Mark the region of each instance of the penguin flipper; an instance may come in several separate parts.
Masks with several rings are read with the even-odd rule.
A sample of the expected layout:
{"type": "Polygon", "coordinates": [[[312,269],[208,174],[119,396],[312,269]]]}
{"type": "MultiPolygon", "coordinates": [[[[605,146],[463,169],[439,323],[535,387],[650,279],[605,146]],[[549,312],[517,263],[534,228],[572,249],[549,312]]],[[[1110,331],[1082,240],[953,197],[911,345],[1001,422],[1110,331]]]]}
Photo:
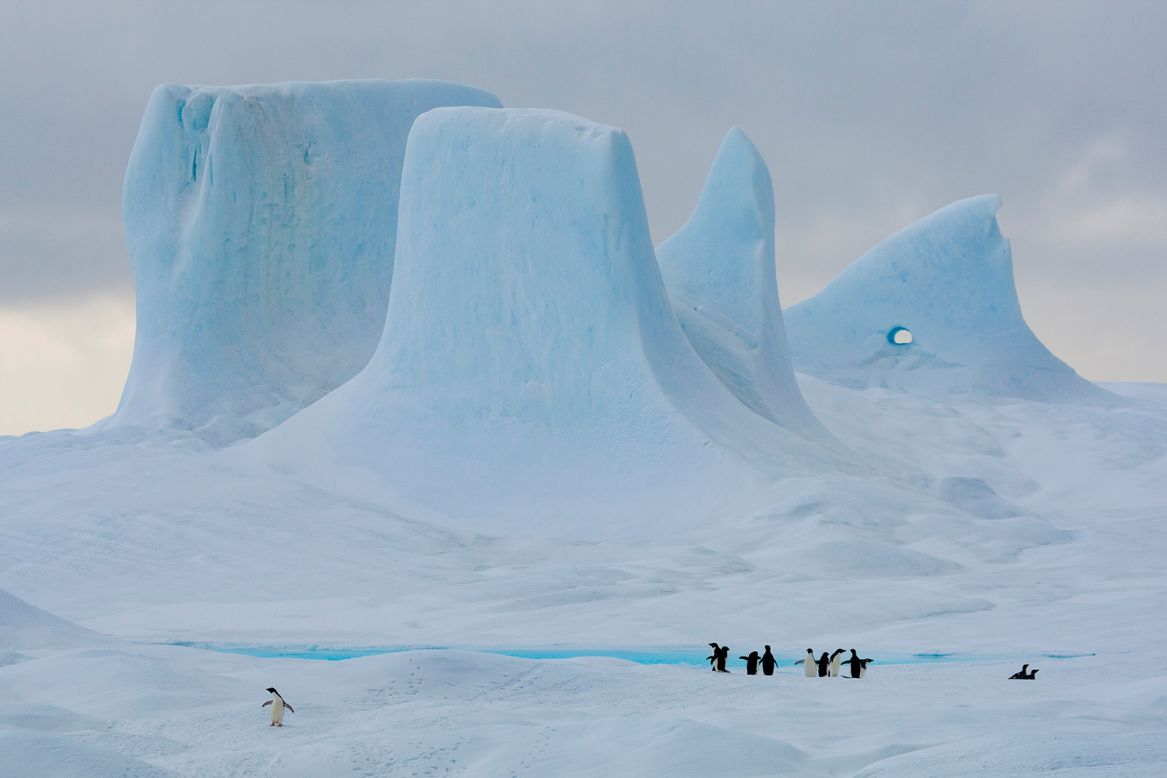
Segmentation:
{"type": "Polygon", "coordinates": [[[272,700],[268,700],[261,705],[261,708],[272,704],[272,700]]]}
{"type": "Polygon", "coordinates": [[[290,704],[285,701],[284,705],[290,712],[295,713],[294,709],[290,704]]]}

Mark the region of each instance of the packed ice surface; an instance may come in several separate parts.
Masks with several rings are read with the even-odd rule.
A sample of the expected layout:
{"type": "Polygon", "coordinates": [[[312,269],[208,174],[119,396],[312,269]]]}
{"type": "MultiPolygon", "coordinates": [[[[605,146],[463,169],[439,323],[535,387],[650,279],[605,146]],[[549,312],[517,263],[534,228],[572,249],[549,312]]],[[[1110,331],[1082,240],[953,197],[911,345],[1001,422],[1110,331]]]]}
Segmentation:
{"type": "Polygon", "coordinates": [[[687,342],[670,307],[653,252],[632,148],[624,132],[567,114],[527,109],[444,108],[420,116],[410,134],[403,170],[394,276],[383,337],[368,365],[353,380],[244,449],[318,482],[338,479],[337,466],[348,468],[355,489],[372,472],[391,485],[396,497],[482,529],[555,516],[558,522],[587,526],[604,517],[592,535],[607,536],[613,522],[628,530],[656,535],[728,506],[745,489],[781,472],[803,472],[824,455],[813,445],[753,413],[722,385],[687,342]]]}
{"type": "MultiPolygon", "coordinates": [[[[1160,776],[1167,772],[1167,638],[1161,605],[1167,592],[1167,386],[1124,384],[1092,390],[1025,333],[989,200],[963,205],[966,214],[884,261],[928,294],[902,298],[923,312],[936,300],[968,309],[896,321],[917,333],[916,367],[863,359],[797,376],[803,398],[836,442],[828,450],[755,411],[725,383],[732,361],[697,356],[672,313],[647,235],[631,151],[623,133],[560,113],[444,108],[421,117],[402,171],[400,249],[380,346],[364,372],[260,438],[223,450],[225,415],[145,434],[119,424],[0,439],[0,776],[726,775],[923,776],[969,775],[1160,776]],[[731,659],[770,642],[778,655],[853,647],[877,660],[863,681],[807,679],[787,665],[773,679],[730,674],[602,659],[527,660],[475,650],[586,647],[594,652],[683,647],[703,658],[711,639],[731,646],[731,659]],[[258,658],[161,644],[174,641],[255,646],[456,646],[334,662],[258,658]],[[263,689],[274,684],[296,709],[282,729],[268,728],[263,689]],[[891,655],[955,652],[966,661],[923,665],[880,664],[891,655]],[[990,323],[1006,347],[997,359],[967,324],[990,323]],[[1034,683],[1006,680],[1025,661],[1042,671],[1034,683]],[[976,391],[939,392],[961,378],[976,391]]],[[[731,187],[708,209],[734,262],[709,278],[727,284],[770,249],[746,238],[760,222],[758,189],[731,187]]],[[[746,344],[747,306],[722,301],[766,301],[765,285],[744,282],[726,294],[691,292],[705,311],[724,311],[724,344],[746,344]]],[[[240,327],[225,297],[222,306],[187,310],[183,327],[240,327]]],[[[267,396],[276,373],[259,372],[254,396],[267,396]]],[[[747,154],[728,171],[758,173],[747,154]]],[[[859,323],[866,313],[845,308],[834,315],[859,323]]]]}
{"type": "Polygon", "coordinates": [[[278,423],[355,374],[371,355],[382,329],[392,270],[400,170],[408,130],[417,116],[433,107],[454,104],[499,105],[497,99],[484,91],[451,83],[420,81],[351,81],[230,87],[158,86],[150,100],[126,172],[123,203],[125,229],[137,294],[137,335],[131,371],[113,424],[192,429],[219,443],[253,435],[278,423]]]}
{"type": "Polygon", "coordinates": [[[795,380],[779,301],[775,267],[774,195],[769,170],[759,152],[740,129],[729,131],[719,150],[695,210],[684,226],[656,249],[660,267],[673,307],[689,341],[722,382],[748,407],[777,424],[817,437],[825,432],[807,406],[795,380]]]}
{"type": "Polygon", "coordinates": [[[995,194],[958,201],[905,228],[860,257],[820,293],[786,310],[786,324],[797,371],[853,386],[877,386],[909,391],[939,393],[964,392],[1052,401],[1074,398],[1105,402],[1117,399],[1083,379],[1039,341],[1023,319],[1014,283],[1011,250],[995,219],[1001,201],[995,194]],[[910,343],[894,343],[896,331],[902,328],[911,332],[910,343]]]}

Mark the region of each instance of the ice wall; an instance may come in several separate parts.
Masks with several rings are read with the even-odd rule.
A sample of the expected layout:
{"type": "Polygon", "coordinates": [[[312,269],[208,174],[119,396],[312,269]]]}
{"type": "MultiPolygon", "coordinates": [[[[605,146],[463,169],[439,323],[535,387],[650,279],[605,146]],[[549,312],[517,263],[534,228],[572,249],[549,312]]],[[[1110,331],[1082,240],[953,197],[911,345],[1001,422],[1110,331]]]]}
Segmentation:
{"type": "Polygon", "coordinates": [[[787,329],[796,370],[854,387],[879,386],[917,392],[998,395],[1045,401],[1084,399],[1107,401],[1113,396],[1085,380],[1040,343],[1023,318],[1015,288],[1009,242],[1001,234],[995,217],[1001,199],[991,194],[958,201],[903,229],[855,261],[819,294],[786,310],[787,329]],[[909,329],[912,343],[898,346],[889,337],[897,326],[909,329]]]}
{"type": "Polygon", "coordinates": [[[696,351],[725,385],[752,410],[778,424],[817,437],[825,432],[806,404],[794,376],[778,294],[774,246],[774,196],[770,173],[760,153],[741,130],[732,128],[721,145],[696,208],[685,226],[656,249],[661,271],[680,324],[696,351]]]}
{"type": "Polygon", "coordinates": [[[495,96],[473,88],[436,81],[349,81],[233,87],[159,86],[149,102],[127,169],[123,202],[125,229],[137,292],[137,334],[132,366],[119,408],[110,423],[193,429],[217,443],[253,435],[274,425],[354,375],[370,357],[383,327],[392,270],[400,170],[407,134],[417,115],[442,105],[499,105],[495,96]]]}
{"type": "Polygon", "coordinates": [[[675,526],[679,515],[706,515],[733,498],[744,485],[781,466],[793,436],[751,412],[721,385],[688,344],[672,312],[653,253],[633,152],[624,132],[552,110],[435,109],[418,119],[410,135],[402,178],[397,254],[388,314],[380,346],[364,370],[348,383],[248,446],[274,463],[340,485],[330,464],[354,466],[391,484],[399,505],[415,501],[485,529],[487,519],[523,522],[554,518],[561,526],[593,520],[615,532],[622,521],[662,528],[675,526]]]}

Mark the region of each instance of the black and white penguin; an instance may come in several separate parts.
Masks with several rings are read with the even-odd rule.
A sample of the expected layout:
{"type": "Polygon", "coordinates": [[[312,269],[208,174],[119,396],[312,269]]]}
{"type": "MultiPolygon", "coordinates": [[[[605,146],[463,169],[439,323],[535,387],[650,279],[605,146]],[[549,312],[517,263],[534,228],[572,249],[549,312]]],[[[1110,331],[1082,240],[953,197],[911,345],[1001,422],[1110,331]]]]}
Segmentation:
{"type": "Polygon", "coordinates": [[[706,658],[709,662],[711,666],[711,671],[717,672],[717,661],[720,654],[720,649],[719,644],[714,641],[709,644],[712,649],[712,655],[706,658]]]}
{"type": "Polygon", "coordinates": [[[761,659],[762,671],[765,676],[770,676],[774,673],[777,663],[777,661],[771,652],[771,648],[769,645],[765,645],[765,649],[761,659]]]}
{"type": "Polygon", "coordinates": [[[824,651],[816,663],[818,677],[828,677],[831,659],[827,652],[824,651]]]}
{"type": "Polygon", "coordinates": [[[726,646],[722,646],[717,654],[718,655],[716,671],[725,673],[729,672],[726,667],[730,647],[726,646]]]}
{"type": "Polygon", "coordinates": [[[807,648],[807,657],[794,663],[804,665],[804,675],[809,678],[817,677],[817,663],[812,648],[807,648]]]}
{"type": "Polygon", "coordinates": [[[749,655],[738,657],[747,662],[747,675],[756,675],[760,658],[758,652],[752,650],[749,655]]]}
{"type": "Polygon", "coordinates": [[[1039,669],[1028,671],[1029,664],[1025,663],[1020,671],[1009,677],[1012,679],[1034,680],[1039,669]]]}
{"type": "Polygon", "coordinates": [[[272,694],[272,699],[262,704],[261,707],[272,706],[270,726],[274,726],[283,727],[284,708],[293,713],[295,713],[294,708],[284,700],[277,690],[273,687],[269,687],[265,690],[272,694]]]}
{"type": "Polygon", "coordinates": [[[857,679],[862,679],[865,675],[867,665],[875,660],[868,658],[859,658],[855,649],[851,649],[851,656],[848,660],[851,675],[846,677],[857,679]]]}
{"type": "Polygon", "coordinates": [[[845,650],[840,648],[835,650],[830,657],[830,666],[829,673],[830,677],[838,677],[840,673],[840,669],[841,655],[845,653],[845,650]]]}

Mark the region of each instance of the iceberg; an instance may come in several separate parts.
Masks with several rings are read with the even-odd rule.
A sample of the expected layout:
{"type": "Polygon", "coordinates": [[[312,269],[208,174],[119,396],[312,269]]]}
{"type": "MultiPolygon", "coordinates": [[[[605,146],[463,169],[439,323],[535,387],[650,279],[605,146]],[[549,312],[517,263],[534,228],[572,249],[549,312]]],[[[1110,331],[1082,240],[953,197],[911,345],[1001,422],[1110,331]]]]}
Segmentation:
{"type": "Polygon", "coordinates": [[[826,433],[806,403],[795,379],[779,298],[775,266],[774,194],[769,170],[757,149],[742,131],[733,127],[722,142],[693,215],[680,230],[656,249],[661,271],[680,324],[696,351],[731,392],[753,411],[779,425],[819,438],[826,433]]]}
{"type": "Polygon", "coordinates": [[[419,117],[410,135],[403,170],[394,276],[382,341],[368,364],[354,379],[244,448],[261,449],[266,460],[336,485],[339,478],[329,464],[346,465],[391,484],[397,504],[419,504],[456,517],[494,518],[525,523],[538,516],[585,523],[603,515],[603,533],[632,521],[642,527],[673,527],[679,515],[709,515],[767,472],[771,480],[785,457],[806,460],[806,442],[751,412],[721,384],[693,350],[673,315],[654,255],[632,148],[623,131],[556,111],[441,107],[419,117]]]}
{"type": "Polygon", "coordinates": [[[123,200],[124,222],[137,296],[137,333],[131,369],[118,409],[108,424],[193,430],[214,443],[225,443],[267,430],[353,376],[373,354],[383,326],[392,272],[400,169],[408,132],[416,116],[436,106],[465,104],[499,106],[497,98],[479,89],[443,82],[418,80],[391,82],[372,80],[228,87],[158,86],[150,100],[127,167],[123,200]]]}
{"type": "Polygon", "coordinates": [[[1019,398],[1046,402],[1080,400],[1109,402],[1113,395],[1087,381],[1045,347],[1025,322],[1016,292],[1010,246],[999,230],[996,218],[1001,202],[997,195],[985,195],[954,202],[893,235],[855,261],[818,294],[784,312],[796,370],[851,387],[876,386],[933,395],[958,393],[1019,398]]]}

